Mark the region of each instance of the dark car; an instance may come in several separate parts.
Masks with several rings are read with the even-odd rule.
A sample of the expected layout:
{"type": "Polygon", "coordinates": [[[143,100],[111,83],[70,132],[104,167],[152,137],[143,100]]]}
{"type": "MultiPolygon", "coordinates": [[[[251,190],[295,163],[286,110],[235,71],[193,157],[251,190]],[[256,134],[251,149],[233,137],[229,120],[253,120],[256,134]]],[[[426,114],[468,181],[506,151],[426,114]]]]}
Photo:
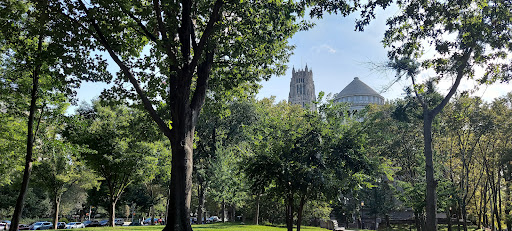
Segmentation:
{"type": "Polygon", "coordinates": [[[99,227],[101,226],[100,222],[96,220],[91,220],[93,221],[85,221],[84,223],[85,227],[99,227]]]}
{"type": "Polygon", "coordinates": [[[57,225],[57,229],[65,229],[66,227],[66,223],[64,222],[58,222],[57,225]]]}
{"type": "Polygon", "coordinates": [[[100,225],[103,226],[107,226],[108,224],[108,220],[102,220],[101,222],[100,220],[100,225]]]}
{"type": "Polygon", "coordinates": [[[30,226],[25,224],[19,224],[18,226],[18,230],[29,230],[30,228],[30,226]]]}
{"type": "Polygon", "coordinates": [[[140,222],[136,221],[134,222],[132,222],[128,225],[131,226],[141,226],[142,224],[140,222]]]}

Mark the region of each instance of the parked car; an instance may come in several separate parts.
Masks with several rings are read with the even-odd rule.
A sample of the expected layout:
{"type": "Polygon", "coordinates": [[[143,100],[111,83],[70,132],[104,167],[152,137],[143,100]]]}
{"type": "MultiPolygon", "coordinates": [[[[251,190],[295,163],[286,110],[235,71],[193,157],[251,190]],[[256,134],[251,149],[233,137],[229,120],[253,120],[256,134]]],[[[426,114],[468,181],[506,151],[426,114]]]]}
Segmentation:
{"type": "Polygon", "coordinates": [[[115,220],[115,224],[116,226],[120,226],[124,225],[124,219],[120,218],[116,218],[115,220]]]}
{"type": "Polygon", "coordinates": [[[84,228],[85,228],[85,225],[81,222],[71,222],[66,225],[66,229],[84,228]]]}
{"type": "Polygon", "coordinates": [[[133,221],[135,222],[131,222],[128,226],[141,226],[142,224],[137,221],[133,221]]]}
{"type": "Polygon", "coordinates": [[[208,218],[208,221],[213,223],[214,222],[218,222],[222,220],[217,217],[219,216],[210,216],[212,217],[208,218]]]}
{"type": "Polygon", "coordinates": [[[25,224],[19,224],[18,226],[18,230],[29,230],[30,228],[30,226],[25,224]]]}
{"type": "Polygon", "coordinates": [[[99,221],[101,226],[107,226],[108,224],[108,220],[103,220],[99,221]]]}
{"type": "MultiPolygon", "coordinates": [[[[143,221],[143,225],[150,225],[151,223],[151,218],[148,218],[143,221]]],[[[158,218],[154,218],[153,223],[153,224],[157,224],[157,222],[158,218]]]]}
{"type": "Polygon", "coordinates": [[[10,221],[2,220],[0,220],[0,230],[8,230],[10,226],[10,221]]]}
{"type": "Polygon", "coordinates": [[[40,222],[36,222],[31,225],[30,224],[29,230],[47,230],[53,228],[53,223],[49,222],[41,221],[40,222]]]}
{"type": "Polygon", "coordinates": [[[101,225],[99,221],[95,220],[88,220],[90,221],[86,221],[83,223],[85,226],[86,227],[100,227],[101,225]]]}
{"type": "Polygon", "coordinates": [[[66,223],[64,222],[58,222],[57,225],[57,229],[65,229],[66,225],[66,223]]]}

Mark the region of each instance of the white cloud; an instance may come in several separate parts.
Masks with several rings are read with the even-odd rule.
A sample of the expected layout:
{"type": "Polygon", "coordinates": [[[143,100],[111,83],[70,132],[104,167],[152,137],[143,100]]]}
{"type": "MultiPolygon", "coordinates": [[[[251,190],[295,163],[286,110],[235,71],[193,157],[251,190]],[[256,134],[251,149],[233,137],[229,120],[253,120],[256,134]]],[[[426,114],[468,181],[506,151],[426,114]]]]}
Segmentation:
{"type": "Polygon", "coordinates": [[[323,44],[319,46],[313,46],[311,49],[316,53],[321,53],[326,52],[330,54],[334,54],[338,51],[337,50],[330,46],[326,44],[323,44]]]}

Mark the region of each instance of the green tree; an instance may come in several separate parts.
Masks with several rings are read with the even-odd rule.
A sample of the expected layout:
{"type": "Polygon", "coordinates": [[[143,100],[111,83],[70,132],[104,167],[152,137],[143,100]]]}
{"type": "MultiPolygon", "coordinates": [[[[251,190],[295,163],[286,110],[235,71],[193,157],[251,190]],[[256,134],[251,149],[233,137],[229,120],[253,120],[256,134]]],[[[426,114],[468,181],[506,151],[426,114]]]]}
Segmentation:
{"type": "Polygon", "coordinates": [[[511,36],[508,32],[512,22],[510,15],[510,2],[504,1],[466,1],[454,3],[450,2],[434,1],[425,2],[419,1],[407,1],[398,3],[402,12],[388,20],[388,27],[383,42],[385,46],[390,48],[388,55],[391,61],[391,65],[400,75],[409,77],[412,83],[410,91],[415,93],[415,98],[421,106],[423,111],[423,128],[426,182],[426,230],[431,231],[437,230],[436,213],[436,181],[434,176],[432,122],[448,103],[457,90],[462,80],[475,78],[480,83],[490,83],[498,80],[507,81],[511,78],[511,67],[508,60],[511,44],[511,36]],[[429,85],[433,85],[447,78],[452,78],[453,81],[446,94],[438,101],[428,101],[429,85]],[[436,74],[423,83],[419,78],[419,74],[425,71],[431,71],[436,74]],[[484,74],[479,76],[475,75],[479,69],[484,69],[484,74]],[[425,52],[430,49],[433,53],[425,52]]]}
{"type": "Polygon", "coordinates": [[[272,100],[266,99],[260,103],[259,112],[263,115],[255,126],[253,134],[255,140],[253,149],[254,155],[249,155],[244,165],[246,174],[250,180],[252,188],[259,190],[266,187],[277,192],[277,197],[284,202],[286,209],[285,217],[288,230],[293,230],[293,223],[295,215],[297,216],[297,231],[301,227],[303,212],[306,203],[313,201],[329,201],[337,198],[344,188],[367,187],[371,178],[372,160],[368,158],[367,154],[364,148],[365,140],[360,124],[345,116],[345,105],[329,102],[319,106],[320,113],[307,111],[297,106],[292,106],[284,102],[274,105],[272,100]]]}
{"type": "Polygon", "coordinates": [[[74,23],[75,34],[91,34],[91,40],[98,44],[98,49],[106,51],[120,68],[121,72],[117,79],[115,89],[129,96],[137,96],[165,136],[170,140],[173,152],[170,206],[166,230],[191,230],[189,216],[190,211],[193,149],[193,143],[196,123],[203,104],[209,84],[219,86],[217,93],[222,94],[223,89],[230,89],[246,82],[253,83],[262,79],[267,79],[274,74],[282,74],[292,47],[287,44],[288,38],[302,27],[294,21],[303,14],[303,8],[296,3],[281,1],[264,2],[258,1],[244,1],[232,2],[220,0],[213,2],[183,0],[179,2],[158,0],[149,2],[125,1],[94,1],[87,5],[82,1],[56,3],[55,9],[74,23]],[[162,98],[167,103],[161,108],[166,114],[159,114],[155,109],[162,98]],[[130,81],[132,88],[126,90],[122,85],[130,81]],[[145,46],[149,52],[141,54],[145,46]],[[172,119],[172,128],[167,121],[172,119]]]}
{"type": "Polygon", "coordinates": [[[105,73],[104,65],[99,64],[82,48],[90,46],[84,40],[80,39],[81,35],[71,35],[65,32],[69,23],[65,22],[56,22],[50,15],[50,3],[46,1],[17,1],[7,0],[2,2],[0,9],[1,16],[0,23],[1,27],[0,32],[1,76],[2,94],[8,94],[6,101],[2,101],[2,107],[12,110],[22,117],[26,117],[27,128],[26,133],[26,150],[23,179],[13,216],[11,230],[15,230],[18,226],[23,210],[23,205],[29,185],[29,181],[33,163],[34,143],[37,139],[37,132],[38,124],[48,106],[53,105],[54,97],[63,95],[71,98],[73,94],[73,88],[79,86],[81,79],[93,79],[105,73]]]}
{"type": "Polygon", "coordinates": [[[100,102],[95,102],[92,107],[83,106],[79,109],[74,122],[69,124],[64,134],[67,139],[76,144],[85,146],[94,151],[93,153],[82,153],[83,161],[103,179],[101,183],[106,185],[107,193],[109,220],[109,225],[114,226],[115,211],[116,204],[127,186],[139,177],[139,171],[143,166],[143,157],[148,154],[148,150],[141,142],[139,135],[151,132],[150,128],[143,129],[139,125],[135,115],[140,112],[130,109],[124,106],[102,106],[100,102]]]}

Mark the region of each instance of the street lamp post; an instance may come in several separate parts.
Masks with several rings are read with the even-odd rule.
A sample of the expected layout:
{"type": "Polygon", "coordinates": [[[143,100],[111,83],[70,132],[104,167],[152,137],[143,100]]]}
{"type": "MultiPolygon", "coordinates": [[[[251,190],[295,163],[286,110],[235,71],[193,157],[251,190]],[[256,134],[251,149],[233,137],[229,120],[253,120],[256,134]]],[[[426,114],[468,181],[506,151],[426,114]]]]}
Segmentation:
{"type": "Polygon", "coordinates": [[[361,201],[360,217],[361,223],[361,229],[362,229],[366,228],[364,226],[363,217],[363,213],[364,201],[361,201]]]}

